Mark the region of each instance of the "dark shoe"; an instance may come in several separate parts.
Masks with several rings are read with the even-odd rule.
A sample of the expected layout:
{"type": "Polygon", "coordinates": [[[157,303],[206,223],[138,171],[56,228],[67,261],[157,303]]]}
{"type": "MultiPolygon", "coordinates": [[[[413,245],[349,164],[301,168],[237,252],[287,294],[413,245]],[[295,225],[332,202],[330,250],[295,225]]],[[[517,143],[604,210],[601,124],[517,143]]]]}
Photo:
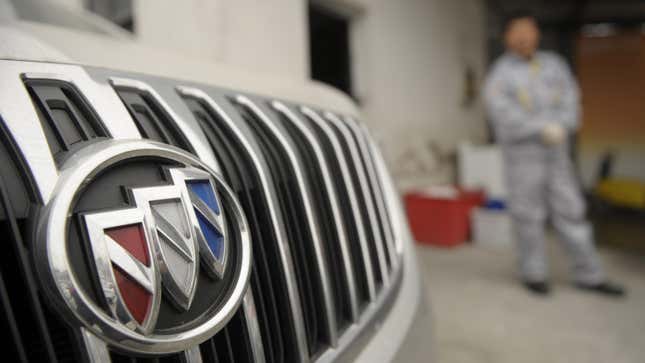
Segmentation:
{"type": "Polygon", "coordinates": [[[541,281],[524,281],[524,285],[528,290],[534,294],[538,295],[545,296],[550,294],[550,287],[548,283],[541,281]]]}
{"type": "Polygon", "coordinates": [[[626,295],[626,290],[621,286],[617,284],[607,281],[596,284],[587,284],[577,283],[576,286],[580,289],[587,291],[594,292],[607,296],[614,297],[622,297],[626,295]]]}

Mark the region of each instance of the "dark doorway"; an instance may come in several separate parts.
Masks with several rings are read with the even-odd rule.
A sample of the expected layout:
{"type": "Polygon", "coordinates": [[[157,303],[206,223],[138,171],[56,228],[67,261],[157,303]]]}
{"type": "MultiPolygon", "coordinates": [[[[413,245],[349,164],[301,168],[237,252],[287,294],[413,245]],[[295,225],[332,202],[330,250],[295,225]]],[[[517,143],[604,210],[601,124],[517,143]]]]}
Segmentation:
{"type": "Polygon", "coordinates": [[[130,32],[134,32],[134,19],[133,0],[86,0],[85,5],[88,10],[101,16],[130,32]]]}
{"type": "Polygon", "coordinates": [[[337,88],[352,96],[352,91],[350,53],[349,41],[350,19],[314,4],[309,4],[309,33],[310,55],[310,66],[311,78],[328,84],[337,88]]]}

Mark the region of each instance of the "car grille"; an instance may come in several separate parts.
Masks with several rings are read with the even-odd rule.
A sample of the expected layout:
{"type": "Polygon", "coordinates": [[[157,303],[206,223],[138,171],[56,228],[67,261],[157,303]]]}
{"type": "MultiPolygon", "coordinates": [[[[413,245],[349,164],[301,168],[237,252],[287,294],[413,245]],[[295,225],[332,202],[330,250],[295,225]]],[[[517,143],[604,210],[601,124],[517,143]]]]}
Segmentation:
{"type": "Polygon", "coordinates": [[[202,157],[207,149],[215,156],[214,165],[237,195],[251,227],[254,260],[249,290],[242,306],[224,329],[192,351],[157,357],[138,357],[107,347],[107,358],[114,362],[183,362],[188,361],[221,362],[281,362],[330,360],[346,350],[387,305],[388,297],[395,293],[401,270],[397,238],[385,191],[383,162],[365,128],[352,118],[296,104],[200,85],[182,86],[171,80],[87,68],[93,79],[78,75],[80,66],[55,66],[53,71],[47,65],[8,61],[0,63],[1,79],[12,79],[13,92],[6,90],[0,93],[0,107],[18,98],[27,109],[0,114],[0,158],[2,174],[0,180],[0,227],[7,249],[0,257],[0,318],[10,339],[4,360],[22,362],[58,362],[96,360],[98,355],[86,342],[79,326],[63,322],[52,305],[46,303],[35,278],[31,255],[34,220],[47,197],[42,195],[40,172],[15,133],[16,115],[29,115],[40,129],[52,126],[61,133],[43,131],[30,137],[45,137],[50,145],[54,169],[76,150],[90,143],[123,136],[110,134],[110,115],[100,112],[107,107],[123,108],[142,137],[172,145],[202,157]],[[35,86],[41,84],[64,90],[65,98],[56,103],[60,109],[73,111],[61,118],[52,115],[35,86]],[[60,143],[78,130],[81,141],[60,143]],[[39,72],[38,81],[24,78],[28,72],[39,72]],[[110,94],[109,100],[100,99],[97,89],[110,94]],[[74,118],[82,110],[82,123],[74,118]]]}

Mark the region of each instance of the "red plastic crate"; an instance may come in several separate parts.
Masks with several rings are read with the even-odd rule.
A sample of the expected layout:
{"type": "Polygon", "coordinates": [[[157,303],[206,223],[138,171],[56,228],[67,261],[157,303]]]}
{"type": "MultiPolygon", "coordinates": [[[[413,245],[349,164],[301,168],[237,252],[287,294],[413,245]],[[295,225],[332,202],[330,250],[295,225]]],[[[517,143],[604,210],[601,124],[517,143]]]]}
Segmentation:
{"type": "Polygon", "coordinates": [[[409,193],[405,195],[405,201],[408,218],[413,234],[417,242],[427,244],[445,247],[452,247],[462,244],[469,239],[470,231],[469,217],[471,209],[482,204],[485,200],[482,192],[459,191],[458,195],[454,198],[431,197],[427,194],[418,192],[409,193]]]}

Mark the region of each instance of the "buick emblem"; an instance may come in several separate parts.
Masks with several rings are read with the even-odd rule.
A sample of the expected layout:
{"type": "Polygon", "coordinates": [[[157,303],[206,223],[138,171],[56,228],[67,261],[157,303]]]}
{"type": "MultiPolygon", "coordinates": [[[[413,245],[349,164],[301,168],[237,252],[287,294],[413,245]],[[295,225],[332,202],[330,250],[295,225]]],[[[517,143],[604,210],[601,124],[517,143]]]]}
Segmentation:
{"type": "Polygon", "coordinates": [[[42,283],[54,287],[49,289],[63,312],[79,320],[81,324],[112,345],[124,350],[140,353],[169,353],[186,349],[206,340],[227,323],[241,302],[250,274],[250,245],[248,227],[242,211],[233,193],[220,177],[197,159],[177,149],[149,141],[108,141],[98,143],[80,151],[63,166],[55,196],[46,206],[38,228],[36,257],[42,283]]]}

